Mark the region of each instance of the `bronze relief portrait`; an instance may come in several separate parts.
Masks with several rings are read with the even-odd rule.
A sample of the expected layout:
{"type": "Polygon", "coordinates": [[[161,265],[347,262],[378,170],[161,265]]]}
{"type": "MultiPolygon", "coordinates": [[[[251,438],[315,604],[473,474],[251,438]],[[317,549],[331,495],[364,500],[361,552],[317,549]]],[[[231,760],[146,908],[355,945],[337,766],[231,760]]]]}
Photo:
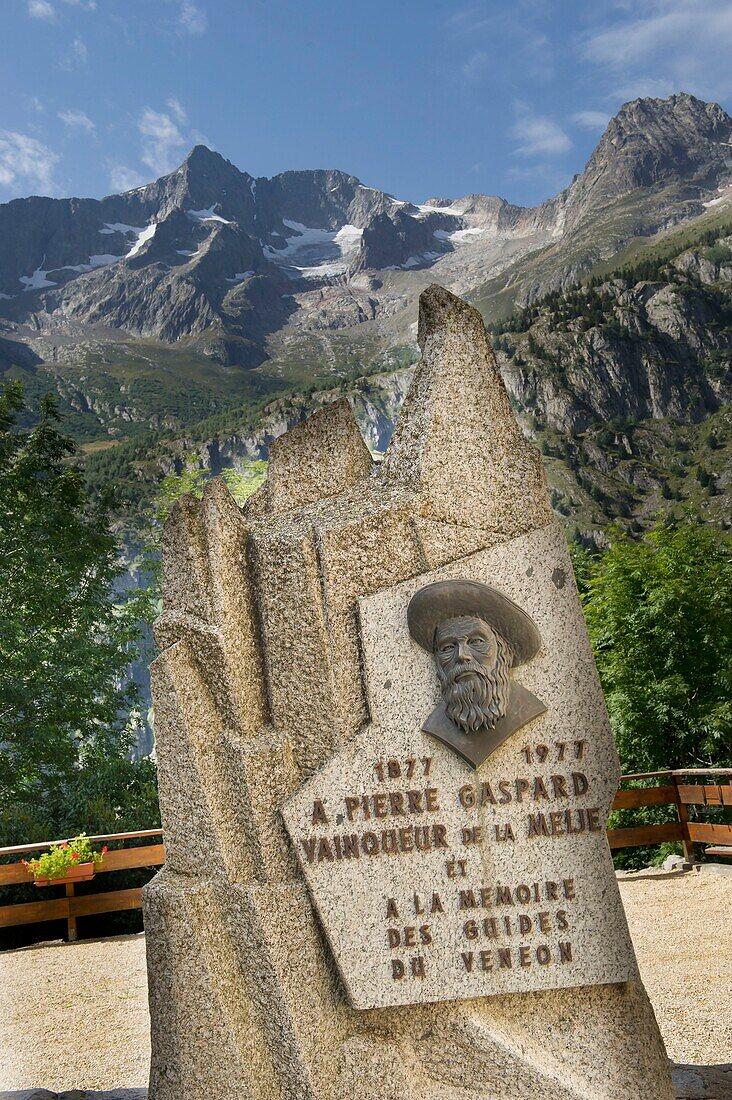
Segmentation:
{"type": "Polygon", "coordinates": [[[447,580],[432,583],[419,590],[411,599],[406,613],[411,637],[424,649],[433,654],[442,694],[441,702],[423,723],[422,730],[444,742],[475,769],[512,734],[548,709],[543,702],[511,677],[511,670],[535,657],[542,645],[536,624],[516,603],[495,588],[478,582],[465,580],[447,580]]]}

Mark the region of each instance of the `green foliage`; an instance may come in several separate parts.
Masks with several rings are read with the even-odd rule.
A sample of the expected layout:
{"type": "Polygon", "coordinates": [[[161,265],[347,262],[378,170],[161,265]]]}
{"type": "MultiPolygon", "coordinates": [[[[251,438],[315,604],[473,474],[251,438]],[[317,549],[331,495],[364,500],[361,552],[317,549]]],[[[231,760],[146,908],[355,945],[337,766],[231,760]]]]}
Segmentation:
{"type": "MultiPolygon", "coordinates": [[[[732,763],[732,718],[728,707],[732,680],[732,539],[718,529],[701,527],[688,520],[676,526],[658,526],[641,542],[634,542],[613,531],[610,548],[599,556],[575,545],[570,550],[619,753],[623,774],[687,767],[728,766],[732,763]]],[[[609,819],[610,829],[676,820],[673,806],[614,812],[609,819]]],[[[614,855],[615,866],[627,868],[659,864],[676,846],[627,848],[614,855]]],[[[637,785],[655,785],[658,780],[646,780],[637,785]]]]}
{"type": "Polygon", "coordinates": [[[728,704],[732,688],[732,540],[727,533],[686,520],[677,526],[659,525],[642,542],[616,536],[606,553],[594,558],[575,550],[575,562],[581,557],[580,580],[586,617],[619,751],[622,770],[627,773],[686,767],[725,766],[732,764],[732,715],[728,704]]]}
{"type": "Polygon", "coordinates": [[[64,877],[72,867],[93,861],[95,868],[101,865],[107,850],[106,846],[101,849],[94,849],[86,835],[82,833],[71,840],[61,842],[51,845],[50,849],[39,857],[22,861],[35,879],[43,878],[51,880],[64,877]]]}
{"type": "MultiPolygon", "coordinates": [[[[176,501],[188,493],[201,500],[206,483],[211,477],[211,471],[200,467],[196,454],[188,454],[181,474],[170,474],[160,480],[151,504],[144,512],[142,533],[143,553],[143,572],[147,586],[147,596],[155,617],[162,609],[160,544],[164,525],[176,501]]],[[[241,506],[259,487],[266,477],[267,463],[263,461],[249,461],[240,470],[226,469],[220,475],[237,503],[241,506]]]]}
{"type": "MultiPolygon", "coordinates": [[[[211,475],[210,471],[200,467],[196,456],[192,454],[187,456],[183,473],[167,475],[159,482],[152,507],[152,520],[157,530],[161,530],[175,502],[184,494],[191,494],[200,500],[205,486],[211,475]]],[[[220,476],[236,501],[241,507],[263,482],[266,476],[267,465],[266,461],[250,461],[240,470],[224,469],[220,476]]]]}
{"type": "Polygon", "coordinates": [[[83,474],[72,460],[75,445],[57,429],[58,415],[52,397],[42,399],[38,424],[30,431],[14,430],[24,404],[20,386],[12,381],[0,399],[0,762],[0,837],[5,844],[77,832],[82,827],[95,831],[132,828],[142,819],[148,827],[158,820],[153,763],[131,761],[138,720],[136,688],[125,673],[138,654],[142,625],[149,616],[149,599],[145,591],[125,592],[121,584],[124,572],[108,519],[109,499],[87,505],[83,474]]]}
{"type": "Polygon", "coordinates": [[[702,254],[703,258],[716,264],[726,264],[732,261],[732,250],[726,245],[720,242],[702,250],[702,254]]]}

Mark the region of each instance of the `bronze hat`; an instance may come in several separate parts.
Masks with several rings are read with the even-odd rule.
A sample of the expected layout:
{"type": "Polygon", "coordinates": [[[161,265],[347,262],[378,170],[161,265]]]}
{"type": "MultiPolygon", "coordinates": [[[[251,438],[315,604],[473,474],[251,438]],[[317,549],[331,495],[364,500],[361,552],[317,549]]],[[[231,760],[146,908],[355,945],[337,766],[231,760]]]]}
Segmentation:
{"type": "Polygon", "coordinates": [[[462,616],[477,616],[485,621],[509,642],[515,655],[514,665],[520,665],[532,659],[541,647],[541,637],[533,620],[513,601],[495,588],[475,581],[457,579],[433,582],[417,591],[408,604],[407,618],[410,635],[425,650],[433,653],[435,632],[439,624],[446,619],[462,616]]]}

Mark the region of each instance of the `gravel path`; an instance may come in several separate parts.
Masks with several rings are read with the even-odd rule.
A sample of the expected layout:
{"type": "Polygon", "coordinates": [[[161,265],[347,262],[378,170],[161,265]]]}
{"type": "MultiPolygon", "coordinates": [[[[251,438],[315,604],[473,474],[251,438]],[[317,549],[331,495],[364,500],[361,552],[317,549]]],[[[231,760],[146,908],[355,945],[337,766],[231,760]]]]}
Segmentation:
{"type": "MultiPolygon", "coordinates": [[[[147,1085],[149,1048],[144,939],[142,935],[66,944],[56,943],[0,954],[0,1090],[135,1089],[147,1085]]],[[[729,963],[732,945],[732,878],[708,873],[694,873],[649,879],[635,876],[621,881],[620,887],[643,977],[671,1058],[680,1064],[707,1065],[732,1062],[732,1002],[729,963]]],[[[722,1100],[721,1089],[713,1092],[683,1092],[679,1095],[717,1096],[722,1100]]]]}

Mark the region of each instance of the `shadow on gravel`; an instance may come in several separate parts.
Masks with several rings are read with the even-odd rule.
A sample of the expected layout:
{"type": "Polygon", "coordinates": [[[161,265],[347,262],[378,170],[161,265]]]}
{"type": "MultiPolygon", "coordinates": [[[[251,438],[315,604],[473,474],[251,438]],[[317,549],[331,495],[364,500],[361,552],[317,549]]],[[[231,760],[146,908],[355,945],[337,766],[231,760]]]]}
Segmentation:
{"type": "Polygon", "coordinates": [[[732,1100],[732,1063],[712,1065],[672,1065],[672,1077],[677,1100],[732,1100]]]}
{"type": "MultiPolygon", "coordinates": [[[[732,1063],[713,1065],[672,1065],[672,1077],[677,1100],[732,1100],[732,1063]]],[[[75,1090],[58,1093],[40,1089],[36,1090],[8,1091],[0,1093],[0,1100],[147,1100],[148,1093],[147,1089],[123,1089],[108,1091],[93,1091],[75,1090]]]]}
{"type": "Polygon", "coordinates": [[[124,1089],[101,1091],[72,1090],[59,1093],[41,1089],[33,1089],[29,1090],[11,1091],[0,1092],[0,1100],[147,1100],[148,1089],[124,1089]]]}

